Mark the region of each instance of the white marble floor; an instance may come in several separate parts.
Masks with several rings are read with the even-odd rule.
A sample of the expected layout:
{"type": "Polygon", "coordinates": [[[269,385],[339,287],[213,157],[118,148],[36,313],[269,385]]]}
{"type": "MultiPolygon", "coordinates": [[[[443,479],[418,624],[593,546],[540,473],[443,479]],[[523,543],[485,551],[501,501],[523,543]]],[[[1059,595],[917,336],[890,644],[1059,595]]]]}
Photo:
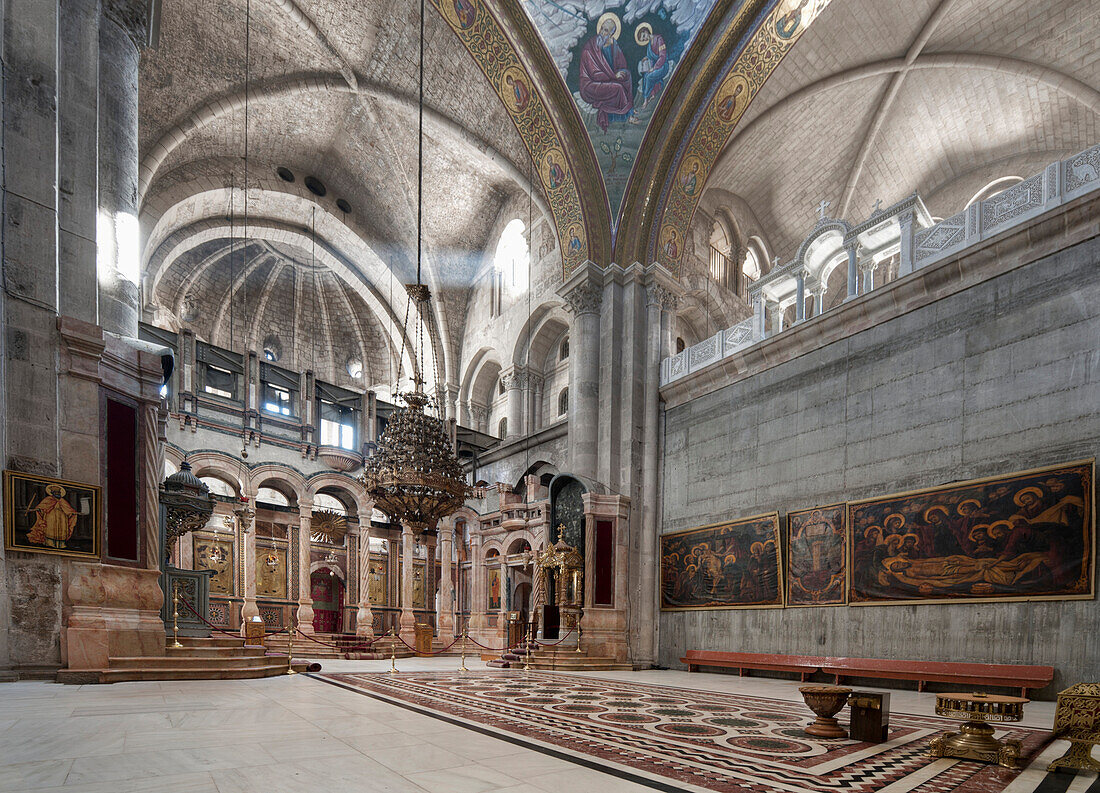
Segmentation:
{"type": "MultiPolygon", "coordinates": [[[[433,793],[590,793],[643,793],[647,788],[299,675],[252,681],[198,681],[127,683],[79,687],[37,682],[0,684],[0,792],[133,793],[144,791],[191,793],[258,793],[414,791],[433,793]]],[[[602,677],[798,700],[797,683],[771,679],[670,671],[598,673],[602,677]]],[[[892,698],[893,711],[931,714],[935,695],[897,691],[892,698]]],[[[387,670],[388,661],[325,661],[325,672],[387,670]]],[[[1053,718],[1054,703],[1036,702],[1028,706],[1026,725],[1049,729],[1053,718]]],[[[404,659],[397,664],[404,671],[454,669],[457,659],[404,659]]]]}

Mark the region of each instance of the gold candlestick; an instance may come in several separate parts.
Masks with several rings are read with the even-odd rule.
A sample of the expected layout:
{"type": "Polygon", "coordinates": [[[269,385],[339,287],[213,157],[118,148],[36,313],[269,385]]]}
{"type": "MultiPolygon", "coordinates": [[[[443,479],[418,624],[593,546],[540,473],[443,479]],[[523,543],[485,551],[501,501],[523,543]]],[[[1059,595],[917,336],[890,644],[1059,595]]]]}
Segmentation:
{"type": "Polygon", "coordinates": [[[468,636],[468,626],[464,629],[461,650],[459,671],[464,672],[469,671],[465,666],[466,643],[468,636]]]}
{"type": "Polygon", "coordinates": [[[171,646],[174,648],[182,648],[183,646],[178,639],[178,621],[179,613],[178,609],[180,596],[179,593],[179,581],[173,581],[173,636],[174,640],[171,646]]]}
{"type": "Polygon", "coordinates": [[[396,638],[397,634],[395,629],[391,628],[391,669],[388,671],[392,674],[396,673],[397,671],[395,663],[396,638]]]}
{"type": "Polygon", "coordinates": [[[525,644],[524,667],[525,674],[529,671],[531,651],[531,635],[530,626],[528,626],[527,639],[525,644]]]}
{"type": "Polygon", "coordinates": [[[298,673],[293,669],[292,662],[293,638],[295,631],[294,621],[292,617],[290,626],[288,629],[288,646],[287,659],[288,657],[287,675],[293,675],[298,673]]]}
{"type": "Polygon", "coordinates": [[[576,647],[576,653],[582,653],[581,642],[582,636],[582,632],[581,623],[578,617],[576,624],[578,635],[576,647]]]}

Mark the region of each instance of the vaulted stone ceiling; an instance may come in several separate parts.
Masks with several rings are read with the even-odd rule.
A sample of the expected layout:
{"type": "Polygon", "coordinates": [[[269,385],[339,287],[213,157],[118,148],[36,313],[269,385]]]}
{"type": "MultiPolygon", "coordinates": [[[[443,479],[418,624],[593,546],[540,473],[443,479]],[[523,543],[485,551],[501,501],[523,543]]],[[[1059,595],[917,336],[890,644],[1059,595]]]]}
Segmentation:
{"type": "Polygon", "coordinates": [[[815,210],[821,200],[830,201],[829,215],[859,221],[869,215],[877,198],[887,204],[919,191],[934,217],[956,214],[982,188],[999,177],[1029,177],[1049,163],[1100,142],[1100,54],[1094,42],[1100,23],[1100,4],[1086,0],[1034,3],[1027,0],[916,0],[906,3],[834,0],[793,47],[750,105],[709,177],[703,207],[738,206],[744,226],[762,234],[774,255],[791,256],[817,218],[815,210]]]}
{"type": "MultiPolygon", "coordinates": [[[[286,245],[285,262],[308,260],[310,228],[315,219],[322,245],[352,273],[329,275],[362,295],[375,294],[369,322],[385,324],[403,318],[405,306],[401,283],[414,277],[416,229],[416,123],[418,4],[403,0],[363,3],[334,0],[251,0],[248,36],[248,237],[286,245]],[[327,195],[318,198],[303,183],[308,175],[323,183],[327,195]],[[291,183],[275,175],[280,166],[295,174],[291,183]],[[398,296],[385,306],[391,286],[391,269],[398,296]],[[343,212],[336,199],[349,203],[351,212],[343,212]]],[[[147,303],[169,312],[181,296],[168,292],[165,274],[196,260],[188,245],[214,245],[220,229],[221,246],[241,243],[245,209],[241,186],[244,181],[246,0],[183,0],[164,4],[159,47],[143,55],[140,78],[141,196],[147,303]],[[231,214],[237,229],[231,234],[226,220],[231,214]]],[[[463,308],[472,275],[496,242],[487,238],[507,201],[527,193],[530,162],[524,144],[494,91],[439,14],[429,5],[426,18],[424,215],[426,279],[439,296],[430,329],[436,354],[449,360],[462,333],[463,311],[446,312],[447,304],[463,308]]],[[[213,278],[220,268],[208,267],[203,278],[213,278]]],[[[302,329],[287,329],[288,338],[302,336],[302,329]]],[[[216,314],[222,310],[215,302],[204,310],[216,314]]]]}

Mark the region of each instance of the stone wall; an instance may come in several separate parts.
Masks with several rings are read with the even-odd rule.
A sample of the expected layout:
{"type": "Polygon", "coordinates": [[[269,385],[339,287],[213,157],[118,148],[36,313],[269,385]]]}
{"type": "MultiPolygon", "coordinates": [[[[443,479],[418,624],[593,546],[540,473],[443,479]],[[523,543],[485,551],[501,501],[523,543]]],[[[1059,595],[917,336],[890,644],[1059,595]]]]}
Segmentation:
{"type": "MultiPolygon", "coordinates": [[[[772,510],[788,511],[1096,456],[1100,448],[1100,266],[1100,238],[1092,221],[1087,231],[1030,263],[1000,261],[1001,249],[982,249],[957,262],[957,271],[992,266],[1000,275],[870,327],[862,310],[852,310],[848,336],[747,376],[724,374],[726,385],[685,399],[683,389],[666,413],[662,469],[663,533],[772,510]]],[[[1095,601],[662,612],[660,623],[660,664],[675,668],[687,648],[962,661],[1049,664],[1058,670],[1051,692],[1071,683],[1100,678],[1100,612],[1095,601]]],[[[911,289],[935,291],[946,279],[940,271],[912,277],[932,279],[911,289]]],[[[1004,256],[1025,256],[1034,239],[1021,234],[1004,256]]],[[[890,300],[890,295],[873,293],[866,300],[890,300]]],[[[1046,224],[1060,229],[1065,217],[1046,224]]]]}

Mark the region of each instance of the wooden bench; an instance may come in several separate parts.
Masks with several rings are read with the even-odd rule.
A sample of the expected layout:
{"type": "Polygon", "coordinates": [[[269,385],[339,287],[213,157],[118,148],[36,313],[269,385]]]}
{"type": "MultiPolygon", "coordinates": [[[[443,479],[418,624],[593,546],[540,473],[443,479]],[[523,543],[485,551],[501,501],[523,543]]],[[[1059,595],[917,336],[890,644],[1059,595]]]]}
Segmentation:
{"type": "Polygon", "coordinates": [[[985,686],[998,686],[1021,689],[1021,696],[1026,697],[1029,689],[1041,689],[1053,681],[1054,668],[1050,666],[1037,666],[944,662],[912,661],[890,659],[840,658],[821,658],[820,670],[834,676],[834,682],[838,684],[846,677],[918,681],[918,691],[923,691],[927,682],[938,682],[985,686]]]}
{"type": "Polygon", "coordinates": [[[681,658],[681,662],[687,664],[689,672],[696,672],[700,666],[727,668],[737,669],[740,675],[744,675],[746,670],[782,671],[800,673],[802,681],[819,669],[824,659],[819,657],[791,655],[695,650],[688,650],[686,656],[681,658]]]}

